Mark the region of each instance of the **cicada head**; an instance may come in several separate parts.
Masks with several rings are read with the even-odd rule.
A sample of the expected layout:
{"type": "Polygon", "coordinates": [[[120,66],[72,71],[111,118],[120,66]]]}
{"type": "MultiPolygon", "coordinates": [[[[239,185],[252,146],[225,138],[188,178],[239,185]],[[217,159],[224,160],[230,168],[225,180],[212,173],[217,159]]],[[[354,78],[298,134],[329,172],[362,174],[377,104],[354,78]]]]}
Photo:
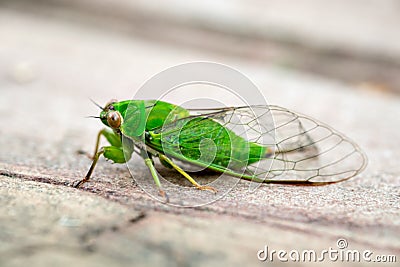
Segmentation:
{"type": "Polygon", "coordinates": [[[110,100],[102,110],[100,113],[100,118],[103,123],[104,124],[109,127],[113,129],[119,129],[123,122],[123,117],[121,113],[120,106],[117,101],[118,100],[110,100]]]}

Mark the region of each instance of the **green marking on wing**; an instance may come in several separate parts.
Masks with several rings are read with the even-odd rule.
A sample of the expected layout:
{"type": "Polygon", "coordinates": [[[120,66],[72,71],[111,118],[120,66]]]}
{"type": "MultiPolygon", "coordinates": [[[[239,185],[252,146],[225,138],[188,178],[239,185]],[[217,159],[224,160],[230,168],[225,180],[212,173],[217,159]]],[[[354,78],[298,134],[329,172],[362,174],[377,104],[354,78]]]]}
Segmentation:
{"type": "Polygon", "coordinates": [[[204,117],[188,117],[190,118],[180,120],[172,127],[168,126],[159,133],[150,131],[151,139],[146,142],[150,146],[157,150],[171,155],[182,160],[199,165],[211,165],[219,170],[228,168],[234,170],[239,170],[262,159],[268,150],[263,146],[246,140],[212,119],[204,117]],[[208,157],[211,153],[212,158],[208,157]]]}

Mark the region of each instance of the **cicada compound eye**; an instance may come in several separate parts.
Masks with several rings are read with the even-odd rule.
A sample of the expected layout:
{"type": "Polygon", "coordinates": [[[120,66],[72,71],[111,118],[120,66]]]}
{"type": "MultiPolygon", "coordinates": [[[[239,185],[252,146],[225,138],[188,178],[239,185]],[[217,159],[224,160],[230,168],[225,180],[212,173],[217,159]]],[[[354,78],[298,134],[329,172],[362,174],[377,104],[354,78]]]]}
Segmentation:
{"type": "Polygon", "coordinates": [[[122,118],[121,117],[120,113],[116,111],[112,111],[107,114],[107,122],[110,127],[116,129],[120,127],[122,118]]]}

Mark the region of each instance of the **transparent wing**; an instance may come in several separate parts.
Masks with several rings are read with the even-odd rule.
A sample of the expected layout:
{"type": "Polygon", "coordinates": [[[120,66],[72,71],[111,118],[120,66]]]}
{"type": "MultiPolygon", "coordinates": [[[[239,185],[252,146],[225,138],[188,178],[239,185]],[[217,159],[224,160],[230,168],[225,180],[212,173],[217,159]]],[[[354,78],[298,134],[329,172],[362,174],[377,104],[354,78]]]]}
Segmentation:
{"type": "MultiPolygon", "coordinates": [[[[260,182],[295,183],[309,182],[316,183],[325,183],[341,181],[353,177],[362,171],[366,165],[366,157],[357,144],[327,125],[308,117],[277,106],[247,106],[216,109],[199,109],[189,110],[192,116],[174,121],[155,130],[154,133],[166,133],[166,138],[162,140],[167,143],[164,150],[157,149],[161,152],[166,153],[179,160],[243,178],[260,182]],[[222,152],[216,149],[223,146],[221,129],[227,129],[245,140],[247,144],[243,146],[243,142],[231,142],[230,145],[239,147],[230,147],[231,151],[248,151],[252,158],[259,157],[259,160],[252,160],[236,158],[244,164],[221,164],[221,160],[210,160],[209,154],[222,152]],[[201,155],[208,154],[207,160],[201,157],[195,160],[189,159],[180,153],[181,146],[179,142],[181,134],[185,134],[185,143],[198,143],[203,138],[214,142],[202,142],[202,146],[195,149],[201,149],[201,155]],[[257,144],[264,148],[256,157],[251,151],[252,144],[257,144]],[[224,127],[208,127],[210,119],[224,127]],[[190,128],[184,128],[188,121],[196,121],[190,124],[190,128]],[[193,133],[192,138],[189,133],[193,133]]],[[[226,154],[226,159],[235,158],[234,152],[226,154]]]]}
{"type": "Polygon", "coordinates": [[[329,126],[307,116],[299,114],[277,106],[269,106],[274,119],[275,125],[275,149],[274,160],[268,175],[269,179],[278,179],[278,180],[290,178],[296,180],[301,180],[303,179],[314,182],[334,182],[348,179],[360,173],[366,166],[367,160],[365,155],[356,143],[329,126]]]}

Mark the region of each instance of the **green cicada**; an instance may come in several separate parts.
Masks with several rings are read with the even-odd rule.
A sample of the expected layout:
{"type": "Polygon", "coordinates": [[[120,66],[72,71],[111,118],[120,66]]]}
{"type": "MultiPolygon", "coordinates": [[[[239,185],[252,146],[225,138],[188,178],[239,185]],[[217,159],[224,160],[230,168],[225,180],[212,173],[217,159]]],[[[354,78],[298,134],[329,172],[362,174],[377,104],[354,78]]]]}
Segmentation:
{"type": "Polygon", "coordinates": [[[84,178],[74,186],[78,187],[89,180],[96,164],[101,155],[115,163],[126,163],[135,151],[142,156],[157,186],[163,195],[162,187],[152,160],[157,157],[163,165],[174,169],[191,182],[197,189],[216,191],[213,187],[199,184],[176,162],[182,162],[256,182],[313,185],[321,185],[343,181],[360,173],[366,167],[366,156],[355,143],[330,127],[311,118],[277,106],[264,106],[260,105],[211,109],[188,109],[159,100],[128,100],[124,101],[111,101],[101,110],[99,118],[107,127],[98,133],[92,165],[84,178]],[[100,136],[105,136],[110,145],[99,148],[100,136]]]}

